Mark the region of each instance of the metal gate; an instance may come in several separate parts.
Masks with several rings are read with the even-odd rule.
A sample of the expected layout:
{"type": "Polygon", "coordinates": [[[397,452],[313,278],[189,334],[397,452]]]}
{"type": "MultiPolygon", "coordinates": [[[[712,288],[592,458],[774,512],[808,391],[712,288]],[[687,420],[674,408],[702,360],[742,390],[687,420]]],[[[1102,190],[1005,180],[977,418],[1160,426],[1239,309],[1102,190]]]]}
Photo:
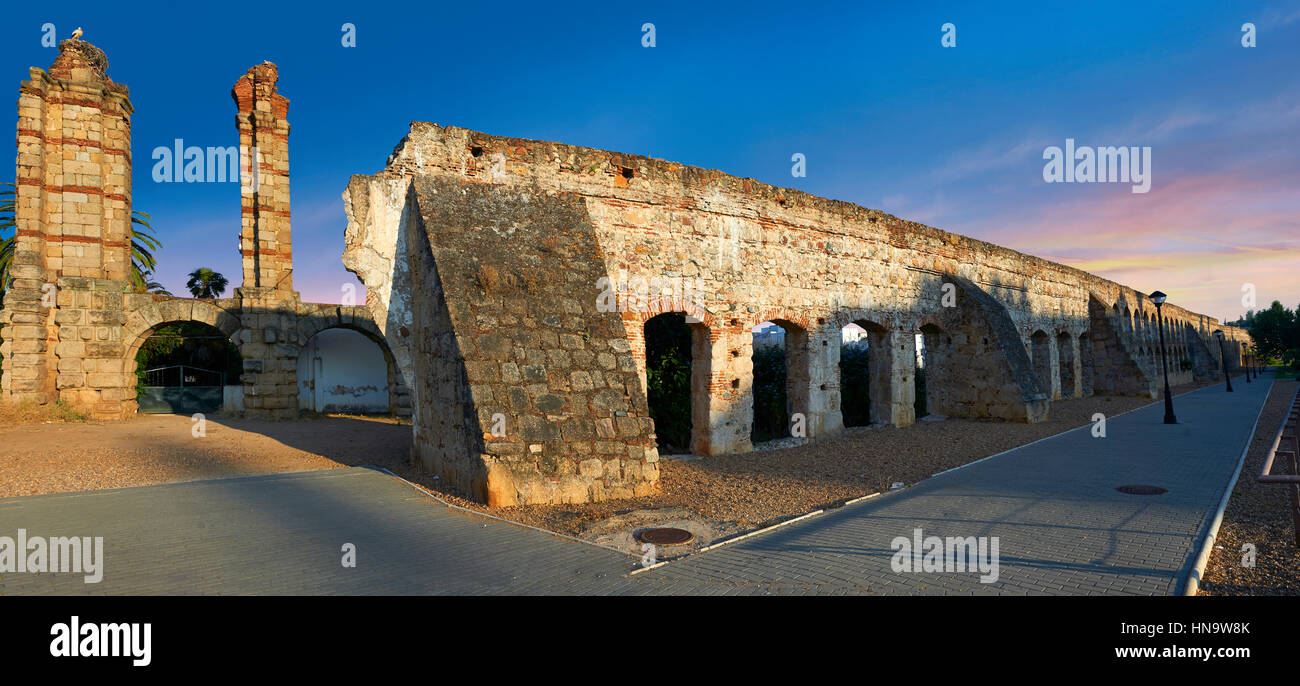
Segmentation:
{"type": "Polygon", "coordinates": [[[224,399],[225,373],[186,365],[176,365],[145,370],[145,384],[138,388],[137,400],[139,413],[168,413],[187,414],[216,412],[222,408],[224,399]]]}

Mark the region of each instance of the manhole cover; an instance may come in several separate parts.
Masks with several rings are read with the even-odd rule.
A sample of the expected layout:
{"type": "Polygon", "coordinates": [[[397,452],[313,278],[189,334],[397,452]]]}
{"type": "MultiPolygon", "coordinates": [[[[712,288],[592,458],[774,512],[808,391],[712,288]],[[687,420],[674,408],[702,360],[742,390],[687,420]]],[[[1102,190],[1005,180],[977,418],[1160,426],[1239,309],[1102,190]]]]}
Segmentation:
{"type": "Polygon", "coordinates": [[[640,532],[637,537],[643,542],[658,545],[680,545],[688,543],[694,540],[694,535],[687,530],[676,528],[652,528],[640,532]]]}
{"type": "Polygon", "coordinates": [[[1151,485],[1126,485],[1115,488],[1118,491],[1126,494],[1137,495],[1157,495],[1166,493],[1167,489],[1151,485]]]}

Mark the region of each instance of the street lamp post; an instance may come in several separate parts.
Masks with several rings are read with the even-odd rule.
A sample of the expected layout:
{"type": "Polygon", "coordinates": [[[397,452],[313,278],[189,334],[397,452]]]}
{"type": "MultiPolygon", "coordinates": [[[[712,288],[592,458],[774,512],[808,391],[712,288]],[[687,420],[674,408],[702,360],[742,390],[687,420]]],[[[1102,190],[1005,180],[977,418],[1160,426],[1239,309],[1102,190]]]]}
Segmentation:
{"type": "Polygon", "coordinates": [[[1246,382],[1251,384],[1251,359],[1250,355],[1248,351],[1243,351],[1243,360],[1245,368],[1246,374],[1246,382]]]}
{"type": "Polygon", "coordinates": [[[1226,336],[1220,329],[1213,333],[1219,341],[1221,350],[1221,365],[1223,369],[1226,385],[1226,392],[1233,392],[1233,390],[1230,377],[1228,373],[1227,365],[1226,346],[1225,342],[1226,336]]]}
{"type": "Polygon", "coordinates": [[[1161,358],[1164,381],[1165,413],[1164,424],[1177,424],[1173,408],[1169,382],[1166,350],[1163,325],[1162,306],[1166,300],[1166,294],[1156,291],[1150,294],[1150,298],[1157,308],[1157,313],[1161,358]]]}

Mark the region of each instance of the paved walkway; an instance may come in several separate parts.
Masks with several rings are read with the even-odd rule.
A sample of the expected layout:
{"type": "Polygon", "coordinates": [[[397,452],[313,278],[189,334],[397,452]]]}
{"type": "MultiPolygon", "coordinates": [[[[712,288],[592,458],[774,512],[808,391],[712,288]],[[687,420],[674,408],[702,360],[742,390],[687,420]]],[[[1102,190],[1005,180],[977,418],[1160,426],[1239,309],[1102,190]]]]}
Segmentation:
{"type": "Polygon", "coordinates": [[[1165,427],[1160,403],[1107,420],[1107,438],[1094,438],[1086,426],[928,480],[906,490],[877,497],[635,575],[637,557],[448,508],[383,472],[358,468],[218,480],[93,492],[0,499],[0,536],[16,537],[19,527],[30,536],[104,536],[105,569],[101,583],[87,585],[79,574],[0,573],[0,594],[419,594],[761,594],[765,593],[1014,594],[1171,594],[1180,590],[1271,386],[1238,379],[1230,396],[1218,385],[1175,398],[1180,425],[1165,427]],[[980,583],[979,573],[896,573],[890,568],[895,536],[911,537],[918,527],[925,536],[997,536],[1000,561],[996,583],[980,583]],[[1114,489],[1125,484],[1154,484],[1170,491],[1158,496],[1123,495],[1114,489]],[[356,568],[342,567],[343,544],[356,545],[356,568]]]}

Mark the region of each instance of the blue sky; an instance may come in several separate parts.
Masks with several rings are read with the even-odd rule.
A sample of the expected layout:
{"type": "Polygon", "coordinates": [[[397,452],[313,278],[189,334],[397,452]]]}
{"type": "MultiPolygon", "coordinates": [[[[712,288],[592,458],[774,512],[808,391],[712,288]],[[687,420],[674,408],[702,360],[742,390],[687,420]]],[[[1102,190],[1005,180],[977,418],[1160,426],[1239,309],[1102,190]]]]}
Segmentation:
{"type": "MultiPolygon", "coordinates": [[[[13,94],[29,66],[49,67],[57,50],[41,46],[41,25],[50,21],[63,39],[76,27],[109,55],[111,77],[130,86],[134,115],[134,205],[151,214],[164,243],[158,276],[176,293],[183,290],[185,272],[206,265],[239,282],[237,184],[154,184],[150,151],[177,138],[201,147],[237,144],[230,87],[248,67],[265,59],[279,65],[281,93],[289,97],[295,284],[307,301],[337,302],[353,277],[340,265],[345,221],[340,196],[350,174],[377,172],[412,120],[434,121],[496,134],[550,140],[664,158],[852,202],[1087,269],[1144,291],[1163,289],[1176,303],[1219,317],[1241,314],[1242,284],[1255,283],[1259,302],[1300,303],[1300,40],[1300,0],[1285,2],[1093,2],[1084,7],[1049,7],[1058,3],[961,3],[741,4],[421,3],[220,4],[136,5],[20,4],[0,29],[0,64],[13,94]],[[1152,191],[1134,195],[1127,184],[1050,184],[1043,182],[1043,150],[1070,137],[1082,145],[1151,146],[1152,191]],[[941,24],[955,24],[957,47],[941,48],[941,24]],[[1241,25],[1255,23],[1258,47],[1243,49],[1241,25]],[[793,153],[807,156],[807,177],[790,176],[793,153]],[[344,22],[357,26],[357,47],[340,45],[344,22]],[[655,24],[656,47],[643,48],[641,26],[655,24]]],[[[13,180],[13,166],[5,165],[0,180],[13,180]]]]}

